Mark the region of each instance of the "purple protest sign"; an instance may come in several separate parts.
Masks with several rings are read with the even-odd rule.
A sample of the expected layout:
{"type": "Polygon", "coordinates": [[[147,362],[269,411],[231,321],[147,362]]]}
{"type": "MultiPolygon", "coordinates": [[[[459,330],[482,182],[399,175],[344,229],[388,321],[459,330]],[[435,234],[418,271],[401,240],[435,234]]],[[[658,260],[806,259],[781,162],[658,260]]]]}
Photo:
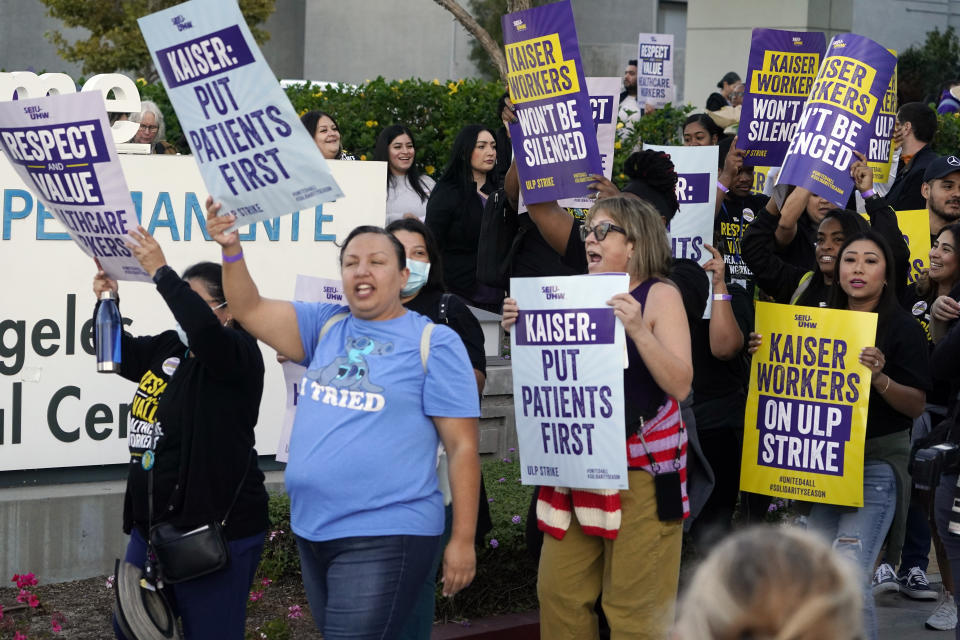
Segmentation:
{"type": "Polygon", "coordinates": [[[864,154],[868,149],[874,117],[881,105],[896,64],[896,57],[877,43],[865,37],[849,33],[835,36],[828,45],[827,53],[803,110],[796,134],[790,144],[778,180],[778,185],[795,185],[803,187],[841,207],[847,203],[853,184],[848,168],[855,161],[854,150],[864,154]]]}
{"type": "Polygon", "coordinates": [[[766,467],[818,473],[839,476],[843,475],[845,443],[850,440],[853,408],[849,405],[805,401],[759,394],[756,428],[760,433],[760,444],[757,454],[757,465],[766,467]]]}
{"type": "MultiPolygon", "coordinates": [[[[521,345],[549,345],[612,344],[614,340],[616,318],[611,307],[600,309],[567,309],[526,311],[520,310],[516,325],[516,344],[521,345]]],[[[542,292],[547,299],[564,299],[563,294],[558,292],[559,285],[543,285],[542,292]]]]}
{"type": "Polygon", "coordinates": [[[586,195],[591,173],[602,174],[602,166],[592,119],[592,111],[580,57],[572,10],[569,0],[504,15],[502,20],[510,97],[515,106],[518,122],[509,126],[524,202],[535,203],[586,195]]]}
{"type": "Polygon", "coordinates": [[[824,34],[819,32],[798,32],[756,28],[753,32],[747,72],[746,91],[744,95],[738,135],[737,146],[746,151],[744,163],[750,166],[779,166],[783,163],[789,144],[797,130],[804,103],[816,78],[826,45],[824,34]]]}

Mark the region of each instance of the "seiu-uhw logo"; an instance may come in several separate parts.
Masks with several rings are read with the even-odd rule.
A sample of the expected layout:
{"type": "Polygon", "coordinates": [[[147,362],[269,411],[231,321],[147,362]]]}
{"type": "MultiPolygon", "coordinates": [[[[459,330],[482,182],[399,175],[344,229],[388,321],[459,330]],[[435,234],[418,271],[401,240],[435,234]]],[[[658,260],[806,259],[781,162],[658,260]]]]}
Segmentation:
{"type": "Polygon", "coordinates": [[[192,22],[186,20],[183,15],[178,15],[171,19],[172,24],[178,28],[178,31],[182,31],[188,29],[193,28],[192,22]]]}
{"type": "Polygon", "coordinates": [[[513,25],[517,31],[525,31],[527,27],[523,21],[519,19],[517,19],[513,21],[513,25]]]}
{"type": "Polygon", "coordinates": [[[561,300],[565,298],[565,294],[561,292],[559,286],[555,285],[541,287],[541,291],[544,295],[547,300],[561,300]]]}
{"type": "Polygon", "coordinates": [[[24,113],[29,116],[31,120],[45,119],[49,119],[49,112],[45,111],[38,105],[34,105],[24,108],[24,113]]]}
{"type": "Polygon", "coordinates": [[[797,326],[801,328],[817,328],[817,323],[812,321],[812,316],[805,314],[797,314],[793,317],[797,323],[797,326]]]}

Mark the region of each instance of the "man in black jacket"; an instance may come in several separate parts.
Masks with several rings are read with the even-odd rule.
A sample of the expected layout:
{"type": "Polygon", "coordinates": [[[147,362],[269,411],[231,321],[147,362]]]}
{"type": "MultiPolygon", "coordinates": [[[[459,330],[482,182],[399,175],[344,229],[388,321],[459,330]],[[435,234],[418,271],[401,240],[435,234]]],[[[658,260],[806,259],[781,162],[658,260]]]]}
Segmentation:
{"type": "Polygon", "coordinates": [[[885,198],[887,202],[894,210],[899,211],[922,209],[926,207],[925,197],[921,192],[921,185],[925,182],[924,172],[937,156],[930,146],[937,129],[936,113],[928,106],[918,101],[901,105],[896,117],[893,133],[893,139],[901,148],[900,162],[895,180],[885,198]]]}

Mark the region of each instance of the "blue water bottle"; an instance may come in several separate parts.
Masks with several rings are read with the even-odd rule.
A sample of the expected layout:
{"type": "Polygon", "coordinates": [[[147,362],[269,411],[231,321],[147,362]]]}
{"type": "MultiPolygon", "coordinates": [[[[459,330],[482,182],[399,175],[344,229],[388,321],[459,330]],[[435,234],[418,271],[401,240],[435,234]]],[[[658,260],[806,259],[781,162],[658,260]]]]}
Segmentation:
{"type": "Polygon", "coordinates": [[[118,298],[117,293],[111,290],[100,293],[100,299],[95,318],[95,337],[98,372],[119,373],[121,365],[121,341],[123,326],[117,302],[118,298]]]}

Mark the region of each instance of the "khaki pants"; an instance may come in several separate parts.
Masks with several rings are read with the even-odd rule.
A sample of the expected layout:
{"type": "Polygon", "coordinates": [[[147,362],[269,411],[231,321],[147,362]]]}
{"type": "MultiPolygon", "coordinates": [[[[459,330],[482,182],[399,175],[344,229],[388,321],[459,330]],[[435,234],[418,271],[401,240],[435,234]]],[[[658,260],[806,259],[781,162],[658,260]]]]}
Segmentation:
{"type": "Polygon", "coordinates": [[[630,490],[620,491],[622,523],[616,540],[584,535],[574,515],[562,541],[545,534],[538,576],[541,640],[598,640],[598,618],[594,612],[595,601],[602,591],[602,605],[611,629],[611,640],[664,640],[673,624],[681,553],[682,521],[661,522],[657,517],[653,477],[645,471],[628,471],[630,490]]]}

